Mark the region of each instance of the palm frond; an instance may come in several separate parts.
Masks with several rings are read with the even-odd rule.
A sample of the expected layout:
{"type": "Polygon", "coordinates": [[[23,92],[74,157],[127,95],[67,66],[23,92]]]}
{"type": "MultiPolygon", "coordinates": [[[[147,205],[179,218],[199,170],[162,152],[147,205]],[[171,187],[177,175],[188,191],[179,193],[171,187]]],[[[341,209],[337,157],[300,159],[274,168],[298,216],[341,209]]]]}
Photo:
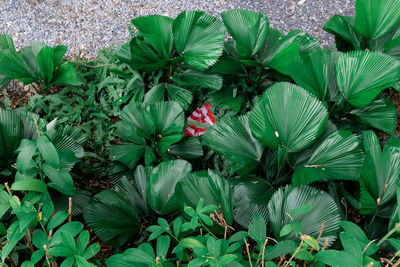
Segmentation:
{"type": "Polygon", "coordinates": [[[328,112],[321,102],[302,88],[286,82],[277,83],[272,86],[263,94],[251,113],[249,123],[252,134],[265,145],[273,149],[281,148],[293,152],[301,151],[311,145],[325,130],[328,120],[328,112]]]}
{"type": "Polygon", "coordinates": [[[364,51],[355,51],[340,56],[336,66],[336,78],[338,86],[346,100],[355,107],[362,108],[372,101],[381,91],[392,86],[397,82],[400,75],[400,62],[391,57],[376,52],[364,51]]]}

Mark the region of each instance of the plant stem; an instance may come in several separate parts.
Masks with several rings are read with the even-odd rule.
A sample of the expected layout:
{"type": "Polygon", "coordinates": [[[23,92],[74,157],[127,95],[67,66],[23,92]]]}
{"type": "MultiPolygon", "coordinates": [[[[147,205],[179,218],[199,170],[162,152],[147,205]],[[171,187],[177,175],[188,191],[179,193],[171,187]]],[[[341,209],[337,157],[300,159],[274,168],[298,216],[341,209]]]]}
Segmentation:
{"type": "Polygon", "coordinates": [[[379,246],[385,242],[393,233],[397,232],[400,228],[400,222],[398,223],[396,223],[394,228],[389,231],[377,244],[379,246]]]}

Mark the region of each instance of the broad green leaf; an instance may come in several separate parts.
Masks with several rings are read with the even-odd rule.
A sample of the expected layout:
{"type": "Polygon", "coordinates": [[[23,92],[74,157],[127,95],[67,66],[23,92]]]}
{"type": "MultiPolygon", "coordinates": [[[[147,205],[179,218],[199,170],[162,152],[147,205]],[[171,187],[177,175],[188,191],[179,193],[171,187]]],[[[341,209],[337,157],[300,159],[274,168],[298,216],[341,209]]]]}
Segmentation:
{"type": "Polygon", "coordinates": [[[358,136],[354,135],[348,135],[343,132],[336,131],[331,134],[315,149],[310,157],[303,163],[299,166],[297,166],[293,175],[292,182],[294,185],[307,184],[323,178],[353,180],[359,180],[364,157],[361,142],[358,136]],[[311,174],[315,172],[315,176],[311,174]],[[313,169],[311,170],[306,170],[304,169],[313,169]]]}
{"type": "Polygon", "coordinates": [[[145,267],[150,266],[154,263],[155,259],[140,248],[130,248],[132,249],[128,249],[122,254],[117,254],[110,257],[106,262],[107,267],[127,267],[132,266],[145,267]]]}
{"type": "Polygon", "coordinates": [[[362,168],[360,181],[361,191],[361,201],[362,207],[360,211],[361,214],[371,214],[375,212],[378,207],[393,199],[395,195],[396,185],[399,181],[400,173],[399,165],[400,167],[400,147],[387,142],[382,151],[377,137],[373,131],[367,131],[363,133],[366,155],[366,159],[362,168]]]}
{"type": "Polygon", "coordinates": [[[249,237],[250,237],[255,240],[261,248],[264,244],[266,236],[266,222],[264,218],[261,214],[256,213],[253,217],[248,229],[249,237]]]}
{"type": "Polygon", "coordinates": [[[214,171],[209,170],[208,172],[198,172],[189,174],[178,182],[176,189],[177,200],[181,207],[185,205],[195,207],[201,199],[204,199],[204,206],[214,205],[220,208],[227,224],[232,226],[233,216],[233,210],[232,193],[228,181],[223,178],[214,171]]]}
{"type": "Polygon", "coordinates": [[[381,91],[392,86],[397,82],[400,75],[400,62],[391,57],[376,52],[364,51],[355,51],[340,56],[336,66],[336,78],[338,86],[345,100],[357,108],[362,108],[369,104],[381,91]]]}
{"type": "Polygon", "coordinates": [[[59,211],[53,215],[49,221],[47,225],[47,231],[49,231],[57,227],[63,223],[67,218],[68,217],[68,213],[65,211],[59,211]]]}
{"type": "Polygon", "coordinates": [[[179,85],[184,86],[198,86],[204,88],[209,88],[215,90],[220,90],[222,86],[223,82],[223,80],[222,76],[216,73],[208,72],[202,72],[191,69],[188,69],[181,73],[177,73],[173,76],[173,80],[179,85]]]}
{"type": "Polygon", "coordinates": [[[255,55],[261,49],[264,44],[266,40],[269,28],[269,23],[267,17],[261,13],[250,10],[233,9],[222,13],[221,14],[222,19],[226,27],[236,43],[237,54],[239,59],[249,59],[255,55]]]}
{"type": "Polygon", "coordinates": [[[376,99],[363,108],[361,109],[353,109],[350,113],[353,117],[351,118],[355,121],[363,124],[367,126],[373,127],[382,131],[390,135],[394,133],[396,125],[397,119],[397,111],[396,107],[391,100],[385,97],[385,98],[376,99]]]}
{"type": "Polygon", "coordinates": [[[53,72],[56,66],[55,67],[53,59],[54,53],[54,48],[52,47],[46,46],[42,48],[38,54],[37,59],[38,69],[39,67],[41,77],[43,81],[46,86],[50,84],[51,80],[52,80],[53,72]]]}
{"type": "Polygon", "coordinates": [[[15,48],[13,40],[10,35],[7,34],[7,33],[4,33],[0,34],[0,50],[7,49],[11,49],[9,50],[15,51],[15,48]]]}
{"type": "Polygon", "coordinates": [[[75,195],[76,191],[73,180],[70,174],[67,172],[62,171],[58,170],[46,163],[42,164],[42,169],[45,175],[50,179],[52,183],[48,184],[49,187],[53,187],[54,188],[60,192],[67,195],[75,195]]]}
{"type": "Polygon", "coordinates": [[[58,68],[54,71],[53,76],[53,78],[51,82],[53,85],[70,86],[78,86],[82,85],[82,82],[75,70],[75,68],[72,64],[68,62],[65,62],[58,66],[58,68]]]}
{"type": "Polygon", "coordinates": [[[174,43],[178,52],[184,59],[185,64],[192,68],[203,71],[215,64],[222,53],[225,35],[225,30],[221,21],[210,15],[202,11],[191,10],[182,12],[177,16],[173,23],[173,33],[174,43]]]}
{"type": "Polygon", "coordinates": [[[260,142],[253,137],[250,131],[249,124],[247,116],[241,116],[237,117],[225,117],[214,126],[212,127],[204,134],[203,139],[206,145],[218,153],[223,155],[231,165],[231,172],[237,172],[240,174],[247,174],[257,167],[263,153],[264,147],[260,142]]]}
{"type": "Polygon", "coordinates": [[[344,251],[330,250],[324,250],[315,255],[315,258],[319,261],[325,264],[327,264],[331,266],[344,267],[352,266],[353,267],[361,267],[363,266],[363,262],[358,261],[353,255],[349,253],[344,251]]]}
{"type": "MultiPolygon", "coordinates": [[[[282,228],[286,225],[292,223],[292,219],[297,221],[301,224],[302,234],[310,235],[315,238],[319,235],[323,222],[325,222],[325,226],[320,241],[322,245],[327,237],[329,245],[336,239],[335,235],[340,228],[341,217],[337,205],[330,195],[321,190],[307,186],[293,187],[289,186],[284,189],[279,189],[272,197],[268,205],[268,213],[269,223],[275,236],[279,238],[279,234],[282,228]],[[305,205],[309,205],[313,207],[309,212],[302,214],[296,214],[289,217],[290,212],[300,206],[304,206],[305,205]]],[[[291,232],[282,239],[291,240],[296,240],[295,233],[291,232]]]]}
{"type": "Polygon", "coordinates": [[[183,160],[174,160],[160,163],[159,165],[152,170],[148,184],[147,189],[147,195],[149,204],[153,210],[160,214],[166,214],[170,213],[174,211],[178,208],[178,204],[177,199],[175,192],[175,188],[176,184],[188,174],[189,174],[192,168],[190,163],[183,160]]]}
{"type": "Polygon", "coordinates": [[[280,31],[274,29],[270,29],[268,33],[266,41],[263,47],[256,56],[257,61],[264,65],[276,70],[284,74],[289,75],[289,66],[293,59],[299,55],[300,49],[295,39],[299,32],[297,31],[293,31],[284,36],[282,34],[280,31]]]}
{"type": "Polygon", "coordinates": [[[355,31],[364,37],[374,39],[380,37],[389,31],[398,24],[400,23],[400,4],[400,0],[357,0],[355,8],[356,10],[355,31]]]}
{"type": "Polygon", "coordinates": [[[147,41],[159,55],[163,58],[167,58],[171,51],[173,43],[172,34],[172,29],[173,19],[166,16],[156,15],[150,15],[136,18],[132,20],[132,23],[138,31],[140,35],[144,37],[147,41]]]}
{"type": "Polygon", "coordinates": [[[95,196],[89,205],[84,211],[83,215],[86,222],[102,240],[116,246],[120,246],[132,238],[139,230],[139,217],[134,206],[132,204],[122,193],[111,190],[104,190],[95,196]]]}
{"type": "Polygon", "coordinates": [[[47,191],[47,187],[45,183],[43,181],[36,179],[30,178],[28,179],[23,179],[16,181],[13,183],[11,188],[12,190],[23,191],[32,191],[41,193],[45,193],[47,191]]]}
{"type": "Polygon", "coordinates": [[[323,50],[314,52],[301,54],[293,60],[289,67],[289,72],[290,76],[294,79],[297,84],[305,89],[317,97],[321,100],[323,100],[327,94],[330,80],[330,70],[329,66],[330,60],[330,52],[323,50]]]}
{"type": "Polygon", "coordinates": [[[267,212],[267,208],[268,202],[275,191],[271,185],[265,181],[265,179],[249,177],[241,177],[243,178],[230,179],[229,181],[233,189],[234,207],[234,220],[239,224],[244,227],[249,227],[250,224],[253,218],[254,214],[261,214],[266,221],[268,219],[267,212]]]}
{"type": "Polygon", "coordinates": [[[355,18],[352,16],[347,16],[335,15],[329,19],[323,27],[324,30],[330,33],[335,35],[336,47],[341,51],[346,51],[359,50],[361,47],[361,37],[355,32],[354,28],[355,18]]]}
{"type": "Polygon", "coordinates": [[[283,83],[277,83],[270,87],[262,96],[252,111],[249,119],[249,123],[252,134],[265,145],[273,149],[281,148],[293,152],[301,151],[311,145],[324,131],[326,127],[328,119],[328,114],[326,109],[321,102],[302,88],[289,83],[281,82],[283,83]]]}
{"type": "Polygon", "coordinates": [[[6,49],[0,51],[0,74],[4,75],[10,78],[16,79],[22,81],[26,84],[32,83],[38,79],[35,72],[31,69],[20,54],[14,50],[6,49]]]}
{"type": "Polygon", "coordinates": [[[60,168],[60,161],[58,153],[56,149],[52,143],[47,136],[43,135],[42,135],[38,137],[37,142],[37,147],[41,156],[42,156],[44,161],[53,168],[58,169],[60,168]]]}
{"type": "Polygon", "coordinates": [[[179,244],[183,247],[186,248],[200,248],[204,247],[204,243],[203,245],[201,242],[194,238],[185,238],[181,240],[179,244]]]}

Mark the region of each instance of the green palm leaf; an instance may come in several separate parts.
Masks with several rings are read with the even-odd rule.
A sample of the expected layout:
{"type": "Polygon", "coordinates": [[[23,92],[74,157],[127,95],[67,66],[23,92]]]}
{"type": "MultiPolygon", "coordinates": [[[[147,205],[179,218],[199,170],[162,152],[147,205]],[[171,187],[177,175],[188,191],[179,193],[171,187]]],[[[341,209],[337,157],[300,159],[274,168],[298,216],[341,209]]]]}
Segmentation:
{"type": "Polygon", "coordinates": [[[222,154],[227,160],[231,166],[232,173],[236,171],[241,174],[247,174],[257,167],[264,149],[263,145],[251,135],[247,116],[240,116],[238,117],[226,117],[219,122],[214,126],[208,129],[204,135],[203,139],[206,145],[218,153],[222,154]]]}
{"type": "Polygon", "coordinates": [[[209,170],[208,173],[204,171],[200,172],[191,173],[181,180],[179,182],[176,187],[176,193],[178,202],[183,210],[185,204],[186,205],[192,207],[196,207],[200,199],[204,199],[204,206],[209,205],[215,205],[220,208],[227,224],[232,226],[233,218],[233,210],[232,193],[228,181],[213,171],[209,170]]]}
{"type": "Polygon", "coordinates": [[[264,65],[274,69],[284,74],[288,75],[289,71],[288,69],[291,62],[295,57],[299,55],[300,49],[295,39],[298,33],[293,31],[284,37],[280,31],[270,28],[265,44],[256,56],[257,61],[264,65]]]}
{"type": "Polygon", "coordinates": [[[328,32],[335,35],[336,44],[337,48],[341,51],[346,51],[357,50],[361,48],[361,37],[354,31],[354,27],[355,19],[353,16],[347,16],[335,15],[330,18],[324,26],[323,29],[328,32]]]}
{"type": "Polygon", "coordinates": [[[82,85],[82,82],[77,73],[75,70],[75,68],[72,64],[68,62],[64,62],[54,71],[53,76],[51,83],[55,85],[70,86],[78,86],[82,85]]]}
{"type": "Polygon", "coordinates": [[[136,169],[133,174],[133,181],[129,180],[125,175],[120,179],[118,181],[115,187],[117,191],[122,193],[129,201],[133,205],[135,206],[138,212],[142,216],[149,216],[150,210],[147,200],[147,180],[151,169],[139,165],[136,169]]]}
{"type": "Polygon", "coordinates": [[[4,75],[10,78],[17,79],[24,82],[24,84],[28,84],[36,80],[35,72],[32,71],[26,63],[23,58],[18,52],[9,49],[5,49],[0,51],[0,74],[4,75]]]}
{"type": "Polygon", "coordinates": [[[313,182],[322,178],[353,180],[359,180],[361,169],[363,162],[363,153],[361,143],[358,136],[343,132],[336,131],[331,134],[315,149],[310,157],[303,163],[297,166],[293,174],[292,183],[295,185],[305,184],[313,182]]]}
{"type": "Polygon", "coordinates": [[[120,246],[132,238],[139,230],[139,217],[134,206],[122,193],[111,190],[104,190],[95,196],[88,206],[85,209],[83,215],[85,220],[89,227],[93,229],[98,237],[99,237],[104,241],[116,246],[120,246]]]}
{"type": "Polygon", "coordinates": [[[400,0],[382,0],[378,1],[374,0],[357,0],[355,8],[356,8],[355,31],[364,37],[368,38],[375,39],[382,36],[389,31],[398,24],[400,23],[400,4],[400,0]]]}
{"type": "Polygon", "coordinates": [[[249,123],[252,134],[265,145],[273,149],[282,149],[291,152],[301,151],[313,143],[325,130],[328,120],[328,114],[326,109],[321,102],[302,88],[289,83],[281,82],[283,83],[277,83],[272,86],[263,94],[251,113],[249,123]]]}
{"type": "Polygon", "coordinates": [[[302,234],[306,234],[316,238],[320,232],[323,222],[325,222],[325,226],[319,243],[323,244],[326,238],[328,239],[328,244],[332,244],[336,238],[335,234],[340,230],[340,223],[341,219],[338,207],[332,197],[324,191],[308,186],[304,186],[296,187],[288,186],[284,189],[280,188],[272,197],[268,205],[268,213],[269,223],[274,234],[279,239],[297,240],[293,232],[281,238],[279,236],[281,229],[286,225],[292,222],[292,219],[297,220],[301,225],[302,234]],[[294,209],[307,205],[313,207],[309,212],[300,214],[290,214],[294,209]]]}
{"type": "Polygon", "coordinates": [[[248,228],[252,220],[254,214],[258,213],[262,215],[266,221],[268,220],[267,211],[267,206],[270,199],[275,191],[272,186],[263,179],[255,177],[245,177],[241,178],[231,179],[230,182],[233,188],[234,208],[234,220],[239,224],[244,227],[248,228]]]}
{"type": "Polygon", "coordinates": [[[220,74],[208,72],[202,72],[190,69],[178,74],[173,75],[173,79],[178,85],[185,86],[199,86],[203,88],[209,88],[215,90],[220,90],[222,86],[223,82],[223,79],[220,74]]]}
{"type": "Polygon", "coordinates": [[[7,49],[11,49],[9,50],[15,51],[15,48],[13,40],[8,34],[4,33],[3,33],[1,34],[0,35],[0,50],[7,49]]]}
{"type": "Polygon", "coordinates": [[[171,52],[173,44],[172,31],[173,19],[166,16],[156,15],[150,15],[136,18],[132,20],[132,23],[138,31],[140,35],[144,37],[151,46],[163,59],[168,58],[171,52]]]}
{"type": "Polygon", "coordinates": [[[261,13],[249,10],[242,10],[236,9],[223,12],[221,15],[223,21],[230,34],[236,42],[237,55],[239,59],[249,59],[255,55],[261,49],[264,44],[266,40],[269,28],[269,23],[267,17],[261,13]]]}
{"type": "Polygon", "coordinates": [[[341,55],[336,66],[336,78],[338,86],[346,100],[355,107],[362,108],[372,101],[381,91],[392,86],[397,82],[400,75],[400,62],[391,57],[379,53],[366,51],[356,51],[341,55]]]}
{"type": "Polygon", "coordinates": [[[186,159],[194,159],[203,156],[203,150],[202,145],[198,137],[188,137],[175,144],[171,145],[171,146],[168,152],[173,155],[182,157],[186,159]]]}
{"type": "Polygon", "coordinates": [[[160,214],[167,214],[172,212],[176,210],[178,204],[175,192],[175,187],[178,182],[191,172],[192,167],[189,163],[183,160],[175,160],[163,162],[153,169],[150,176],[147,188],[147,196],[150,207],[155,211],[160,214]]]}
{"type": "Polygon", "coordinates": [[[130,42],[130,51],[128,54],[120,50],[117,55],[121,61],[126,60],[126,57],[130,55],[131,57],[129,63],[131,67],[138,70],[142,70],[150,72],[157,70],[157,69],[165,66],[168,62],[168,58],[163,58],[151,47],[149,43],[144,40],[142,36],[134,37],[130,42]]]}
{"type": "Polygon", "coordinates": [[[382,152],[377,136],[371,131],[367,131],[363,133],[366,155],[366,159],[362,169],[360,181],[361,191],[361,203],[362,207],[360,211],[361,214],[372,214],[382,205],[393,199],[395,195],[396,185],[399,181],[400,175],[400,144],[398,142],[389,142],[396,139],[389,140],[384,147],[382,152]]]}
{"type": "Polygon", "coordinates": [[[46,46],[42,48],[38,54],[37,58],[37,62],[41,77],[45,85],[49,85],[53,77],[53,72],[56,66],[54,63],[53,59],[54,53],[54,48],[47,46],[46,46]]]}
{"type": "Polygon", "coordinates": [[[185,109],[187,109],[193,98],[192,92],[186,89],[172,85],[168,84],[158,84],[149,90],[144,96],[143,103],[149,105],[159,102],[164,101],[166,94],[168,97],[168,99],[174,101],[178,103],[185,109]]]}
{"type": "Polygon", "coordinates": [[[349,114],[353,115],[352,119],[357,122],[381,130],[390,135],[394,133],[396,125],[397,119],[397,111],[396,107],[392,101],[385,97],[373,101],[362,109],[353,109],[349,114]]]}
{"type": "Polygon", "coordinates": [[[186,64],[192,68],[203,71],[215,64],[222,53],[225,35],[225,30],[221,21],[212,16],[201,11],[184,11],[178,15],[173,24],[173,31],[174,43],[178,52],[184,59],[185,64],[186,64]]]}
{"type": "Polygon", "coordinates": [[[384,53],[391,56],[395,57],[398,60],[400,60],[400,38],[398,37],[395,39],[391,40],[386,43],[385,44],[384,49],[384,53]]]}
{"type": "Polygon", "coordinates": [[[289,71],[290,75],[297,84],[316,96],[323,101],[327,93],[329,85],[330,79],[330,70],[329,66],[330,58],[330,53],[326,50],[309,53],[301,54],[293,60],[289,67],[289,71]]]}

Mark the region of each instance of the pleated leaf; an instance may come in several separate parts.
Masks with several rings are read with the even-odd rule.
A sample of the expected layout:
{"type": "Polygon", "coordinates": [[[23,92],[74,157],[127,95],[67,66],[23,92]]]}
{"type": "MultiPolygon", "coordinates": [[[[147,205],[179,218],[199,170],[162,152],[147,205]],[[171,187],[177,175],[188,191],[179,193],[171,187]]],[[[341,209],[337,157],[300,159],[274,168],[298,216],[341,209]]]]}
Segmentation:
{"type": "Polygon", "coordinates": [[[400,175],[400,145],[396,142],[387,142],[382,151],[377,137],[373,131],[367,131],[363,133],[366,155],[366,159],[362,169],[360,181],[361,191],[361,203],[362,207],[360,211],[361,214],[372,214],[382,205],[393,199],[395,195],[396,185],[399,181],[400,175]]]}
{"type": "Polygon", "coordinates": [[[4,33],[0,34],[0,50],[7,49],[9,49],[15,51],[15,48],[13,40],[8,34],[4,33]]]}
{"type": "Polygon", "coordinates": [[[179,14],[174,21],[173,26],[173,31],[174,43],[178,52],[184,59],[185,64],[197,70],[204,71],[217,62],[218,58],[222,55],[225,35],[225,30],[221,21],[210,15],[200,11],[190,10],[192,11],[185,11],[179,14]]]}
{"type": "Polygon", "coordinates": [[[120,246],[131,239],[139,230],[139,216],[138,216],[135,208],[123,194],[112,190],[104,190],[95,196],[88,206],[85,209],[83,215],[85,220],[89,227],[93,229],[98,237],[103,240],[103,241],[116,246],[120,246]]]}
{"type": "Polygon", "coordinates": [[[152,170],[149,181],[147,187],[147,196],[150,207],[155,211],[160,214],[167,214],[172,212],[176,210],[178,204],[175,192],[175,187],[178,182],[191,172],[191,164],[183,160],[174,160],[160,163],[159,165],[152,170]]]}
{"type": "Polygon", "coordinates": [[[29,84],[37,79],[35,72],[32,71],[26,63],[23,58],[19,53],[14,50],[5,49],[0,51],[0,74],[4,75],[10,78],[16,79],[22,81],[26,84],[29,84]]]}
{"type": "Polygon", "coordinates": [[[325,226],[320,240],[320,244],[324,244],[325,239],[328,238],[328,245],[332,244],[336,238],[335,234],[340,230],[340,223],[341,219],[338,207],[332,197],[324,191],[308,186],[304,186],[296,187],[288,186],[283,189],[281,188],[274,194],[268,204],[268,212],[269,224],[276,238],[287,240],[297,240],[294,231],[284,237],[280,237],[280,230],[286,225],[292,222],[292,219],[287,215],[294,210],[302,206],[308,205],[312,207],[310,211],[300,214],[292,214],[291,217],[299,222],[301,226],[302,233],[317,238],[320,232],[323,222],[325,222],[325,226]]]}
{"type": "Polygon", "coordinates": [[[54,53],[54,49],[53,47],[45,46],[40,51],[38,55],[37,60],[38,67],[40,71],[41,77],[45,85],[49,85],[53,77],[53,72],[56,66],[54,63],[53,59],[54,53]]]}
{"type": "Polygon", "coordinates": [[[15,152],[19,146],[24,136],[24,127],[22,122],[20,118],[16,112],[7,110],[0,110],[0,168],[4,168],[9,166],[16,160],[16,156],[15,152]]]}
{"type": "Polygon", "coordinates": [[[328,112],[321,102],[302,88],[286,82],[277,83],[270,87],[262,96],[252,111],[249,119],[249,123],[252,134],[262,143],[273,149],[286,149],[290,152],[295,152],[303,150],[312,144],[325,130],[328,120],[328,112]]]}
{"type": "Polygon", "coordinates": [[[172,49],[173,42],[172,35],[172,29],[173,19],[166,16],[156,15],[150,15],[136,18],[132,20],[132,23],[138,31],[140,35],[144,37],[154,50],[163,58],[168,58],[170,53],[172,49]]]}
{"type": "Polygon", "coordinates": [[[284,37],[280,31],[274,29],[270,29],[265,43],[262,48],[256,56],[256,60],[262,64],[278,71],[284,74],[288,75],[289,71],[288,69],[291,62],[295,57],[299,55],[300,49],[295,39],[298,33],[294,31],[285,36],[284,37]]]}
{"type": "Polygon", "coordinates": [[[53,78],[51,82],[53,85],[72,86],[78,86],[82,85],[82,82],[75,70],[75,68],[72,64],[68,62],[64,62],[55,70],[53,74],[53,78]]]}
{"type": "Polygon", "coordinates": [[[355,8],[356,9],[355,30],[356,32],[364,37],[368,38],[375,39],[382,36],[389,31],[398,24],[400,23],[400,0],[357,0],[355,8]]]}
{"type": "Polygon", "coordinates": [[[390,135],[394,133],[396,125],[397,119],[397,110],[395,105],[390,99],[386,98],[381,98],[373,101],[362,109],[354,109],[349,113],[354,116],[352,119],[357,122],[358,122],[367,126],[373,127],[382,131],[390,135]]]}
{"type": "Polygon", "coordinates": [[[341,55],[336,66],[336,78],[338,86],[344,97],[349,103],[358,108],[363,108],[369,103],[383,90],[392,86],[397,82],[400,75],[400,62],[391,57],[379,53],[366,51],[356,51],[341,55]]]}
{"type": "Polygon", "coordinates": [[[322,100],[324,99],[327,93],[330,79],[329,62],[330,53],[326,51],[320,51],[315,52],[302,54],[293,60],[289,67],[289,71],[290,75],[297,84],[316,96],[317,97],[322,100]]]}
{"type": "Polygon", "coordinates": [[[203,150],[202,145],[198,137],[190,137],[188,138],[182,139],[180,142],[172,145],[171,146],[168,152],[173,155],[182,157],[186,159],[194,159],[203,156],[203,150]]]}
{"type": "Polygon", "coordinates": [[[400,60],[400,38],[396,38],[396,39],[391,40],[386,43],[385,44],[384,49],[384,53],[386,54],[394,57],[398,59],[396,60],[400,60]]]}
{"type": "Polygon", "coordinates": [[[307,161],[296,168],[293,175],[292,182],[295,185],[305,184],[313,182],[322,178],[352,180],[359,180],[361,169],[363,162],[364,156],[360,139],[355,135],[353,135],[343,132],[336,131],[328,136],[314,151],[310,158],[307,161]]]}
{"type": "Polygon", "coordinates": [[[257,140],[253,137],[250,131],[249,124],[247,116],[241,116],[237,117],[225,117],[214,126],[208,129],[204,135],[203,139],[206,145],[218,153],[223,155],[227,160],[230,163],[232,172],[237,172],[241,174],[246,174],[255,169],[258,165],[264,149],[264,146],[257,140]]]}
{"type": "Polygon", "coordinates": [[[361,37],[354,31],[354,27],[355,19],[353,16],[347,16],[335,15],[329,19],[324,26],[323,29],[328,32],[335,35],[336,44],[337,48],[341,51],[346,51],[357,50],[361,48],[361,37]]]}
{"type": "Polygon", "coordinates": [[[215,90],[220,90],[222,86],[223,82],[223,77],[216,73],[206,72],[201,72],[194,70],[190,69],[183,72],[184,73],[176,74],[174,75],[173,79],[178,85],[185,86],[199,86],[203,88],[209,88],[215,90]]]}
{"type": "Polygon", "coordinates": [[[232,225],[233,219],[233,208],[232,193],[228,181],[213,171],[209,170],[208,173],[204,171],[202,172],[191,173],[181,180],[179,182],[176,187],[176,191],[178,202],[183,211],[184,205],[192,207],[196,207],[200,199],[204,199],[204,206],[209,205],[215,205],[220,208],[228,225],[232,225]]]}
{"type": "Polygon", "coordinates": [[[130,53],[125,53],[127,52],[120,51],[118,55],[120,60],[126,60],[127,56],[131,55],[130,66],[135,69],[150,72],[154,71],[160,68],[165,66],[168,62],[169,58],[163,58],[162,56],[158,55],[156,51],[151,47],[149,43],[144,40],[142,36],[134,37],[130,42],[130,53]]]}
{"type": "Polygon", "coordinates": [[[143,104],[151,105],[157,102],[165,101],[165,96],[167,96],[169,100],[174,101],[178,103],[185,109],[187,109],[193,98],[192,92],[184,88],[183,88],[168,84],[158,84],[149,90],[144,96],[143,104]]]}
{"type": "Polygon", "coordinates": [[[235,10],[224,11],[221,15],[223,21],[230,34],[236,43],[237,54],[239,59],[249,59],[255,55],[261,49],[264,44],[266,40],[269,28],[269,23],[267,17],[261,13],[250,10],[235,9],[235,10]]]}
{"type": "Polygon", "coordinates": [[[233,188],[234,210],[234,220],[239,224],[244,227],[248,228],[253,218],[254,214],[258,213],[262,215],[266,221],[268,221],[267,208],[268,203],[275,191],[272,186],[263,179],[254,177],[244,177],[229,180],[233,188]]]}

